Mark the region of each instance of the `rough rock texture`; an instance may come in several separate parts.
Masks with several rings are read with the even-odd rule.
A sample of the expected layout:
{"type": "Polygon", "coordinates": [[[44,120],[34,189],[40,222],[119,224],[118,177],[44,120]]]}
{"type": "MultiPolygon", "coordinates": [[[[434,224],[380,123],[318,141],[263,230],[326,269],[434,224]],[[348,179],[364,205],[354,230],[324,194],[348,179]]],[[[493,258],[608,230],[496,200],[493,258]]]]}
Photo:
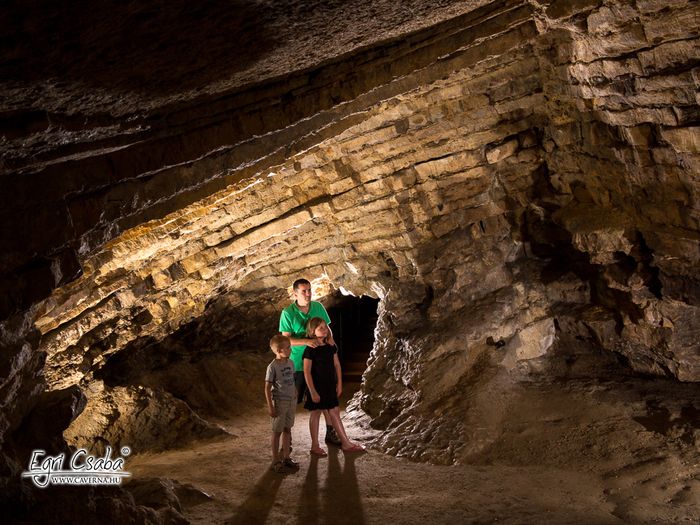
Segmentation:
{"type": "MultiPolygon", "coordinates": [[[[162,498],[140,498],[142,491],[138,491],[133,495],[126,489],[110,487],[71,487],[57,486],[47,490],[35,492],[31,505],[16,512],[9,508],[5,518],[19,525],[30,525],[36,523],[72,523],[88,525],[98,523],[113,524],[132,523],[148,525],[183,525],[189,523],[171,503],[179,507],[179,499],[169,500],[162,498]],[[147,499],[142,503],[136,503],[137,499],[147,499]]],[[[168,487],[168,480],[152,480],[151,485],[160,482],[168,487]]]]}
{"type": "MultiPolygon", "coordinates": [[[[185,348],[178,349],[174,341],[176,335],[185,338],[180,330],[157,345],[148,346],[138,350],[128,349],[110,362],[100,373],[106,385],[113,387],[140,385],[158,392],[165,391],[185,403],[200,415],[216,419],[244,413],[259,405],[261,394],[261,373],[274,356],[271,352],[262,356],[238,351],[207,353],[205,347],[195,345],[200,351],[199,355],[192,357],[192,351],[185,348]]],[[[267,333],[274,333],[276,326],[263,333],[267,340],[267,333]]]]}
{"type": "Polygon", "coordinates": [[[581,341],[602,360],[618,355],[632,370],[691,382],[700,380],[700,269],[698,98],[698,3],[689,1],[529,2],[503,0],[457,14],[446,6],[444,21],[352,52],[259,85],[183,98],[170,105],[145,104],[139,116],[112,104],[104,135],[59,145],[34,146],[28,135],[53,131],[41,121],[5,144],[7,173],[3,174],[3,212],[24,226],[17,232],[3,232],[3,340],[0,435],[10,436],[43,388],[38,372],[42,369],[49,390],[88,385],[116,363],[125,349],[149,348],[163,354],[167,335],[189,326],[197,341],[242,341],[254,326],[275,328],[270,320],[289,299],[283,291],[301,274],[314,278],[316,285],[380,297],[383,309],[360,403],[378,428],[388,429],[384,449],[431,461],[459,461],[480,444],[455,421],[469,408],[469,397],[451,395],[478,384],[497,393],[507,391],[507,382],[524,380],[579,354],[563,342],[581,341]]]}
{"type": "Polygon", "coordinates": [[[211,499],[211,497],[190,485],[180,483],[169,479],[157,478],[141,478],[137,480],[132,480],[127,483],[124,488],[133,495],[136,504],[141,505],[155,509],[174,509],[178,512],[182,512],[183,507],[196,504],[211,499]]]}
{"type": "Polygon", "coordinates": [[[29,459],[32,449],[43,449],[49,451],[63,451],[68,449],[61,433],[83,412],[87,403],[87,397],[78,385],[74,385],[66,389],[47,391],[40,397],[30,414],[26,417],[17,433],[20,438],[16,442],[23,452],[22,456],[29,459]]]}
{"type": "Polygon", "coordinates": [[[187,404],[162,391],[154,391],[146,387],[124,387],[106,388],[96,392],[99,383],[93,382],[88,395],[87,407],[64,432],[67,442],[77,448],[83,448],[93,455],[103,455],[107,445],[116,450],[125,445],[136,451],[161,450],[187,444],[194,439],[209,438],[224,435],[224,430],[203,420],[196,415],[187,404]]]}

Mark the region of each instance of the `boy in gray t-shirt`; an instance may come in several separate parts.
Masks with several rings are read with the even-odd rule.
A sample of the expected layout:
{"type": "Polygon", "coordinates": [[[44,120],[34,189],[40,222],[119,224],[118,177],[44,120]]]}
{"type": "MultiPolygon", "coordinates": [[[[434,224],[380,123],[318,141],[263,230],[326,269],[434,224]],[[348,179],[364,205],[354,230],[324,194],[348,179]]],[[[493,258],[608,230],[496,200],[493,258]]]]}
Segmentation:
{"type": "Polygon", "coordinates": [[[267,367],[265,382],[265,396],[267,401],[268,411],[272,419],[272,437],[271,441],[273,462],[272,468],[275,472],[284,473],[290,468],[298,468],[298,464],[290,458],[291,432],[294,422],[296,406],[296,393],[294,379],[294,364],[289,358],[291,350],[291,343],[288,337],[281,335],[275,335],[270,341],[270,347],[276,357],[267,367]],[[278,449],[282,435],[282,450],[278,449]]]}

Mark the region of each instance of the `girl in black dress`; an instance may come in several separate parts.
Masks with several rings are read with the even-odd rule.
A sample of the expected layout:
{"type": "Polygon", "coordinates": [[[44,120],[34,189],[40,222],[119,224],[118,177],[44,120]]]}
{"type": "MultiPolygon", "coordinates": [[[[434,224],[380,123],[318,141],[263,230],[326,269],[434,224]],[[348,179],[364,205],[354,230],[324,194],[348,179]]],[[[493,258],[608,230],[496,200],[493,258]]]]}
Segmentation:
{"type": "Polygon", "coordinates": [[[307,346],[303,355],[303,365],[308,394],[304,407],[311,412],[309,420],[309,425],[312,442],[310,453],[322,457],[328,456],[326,452],[320,445],[318,438],[319,422],[321,411],[327,409],[333,426],[341,441],[341,449],[346,452],[357,452],[364,451],[364,447],[348,439],[339,414],[339,403],[338,398],[342,392],[342,374],[336,347],[328,344],[327,340],[330,334],[329,328],[323,319],[315,317],[308,321],[306,329],[308,338],[316,339],[316,347],[307,346]]]}

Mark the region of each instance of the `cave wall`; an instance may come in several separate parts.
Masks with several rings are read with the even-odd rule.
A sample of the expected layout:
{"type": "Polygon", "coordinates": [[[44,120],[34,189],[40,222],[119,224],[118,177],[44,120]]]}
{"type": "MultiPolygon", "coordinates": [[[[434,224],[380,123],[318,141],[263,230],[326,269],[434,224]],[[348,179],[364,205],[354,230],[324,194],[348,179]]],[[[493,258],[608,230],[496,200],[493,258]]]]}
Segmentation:
{"type": "Polygon", "coordinates": [[[696,345],[698,312],[697,263],[698,244],[697,181],[698,164],[697,43],[698,7],[683,3],[640,2],[600,7],[571,20],[548,33],[550,62],[543,68],[552,119],[544,145],[552,185],[559,198],[552,219],[570,233],[573,248],[586,254],[598,273],[595,301],[619,312],[620,339],[603,343],[628,357],[633,366],[690,381],[697,378],[699,364],[696,345]]]}
{"type": "MultiPolygon", "coordinates": [[[[546,115],[540,136],[542,175],[533,180],[531,199],[513,210],[504,239],[521,241],[525,257],[491,259],[479,250],[489,245],[484,240],[461,248],[445,267],[463,275],[456,282],[470,284],[467,276],[476,275],[477,285],[448,291],[438,265],[431,265],[430,301],[422,320],[404,293],[385,301],[359,407],[371,415],[371,424],[384,431],[380,447],[389,452],[421,460],[450,462],[468,460],[495,443],[501,430],[513,383],[535,377],[564,380],[582,373],[624,375],[625,370],[695,382],[698,376],[698,305],[696,292],[698,241],[697,203],[697,7],[678,4],[638,2],[603,6],[576,4],[571,14],[548,8],[534,13],[541,34],[537,41],[538,75],[543,94],[541,111],[546,115]],[[597,348],[615,352],[602,357],[593,370],[581,352],[595,353],[597,348]],[[498,285],[488,289],[490,271],[498,274],[498,285]],[[462,260],[474,254],[487,268],[462,260]],[[620,369],[615,361],[621,358],[625,366],[620,369]]],[[[436,250],[447,260],[445,248],[436,250]]],[[[495,233],[482,230],[480,237],[495,233]]]]}
{"type": "Polygon", "coordinates": [[[304,274],[334,287],[383,299],[377,342],[364,383],[361,404],[378,427],[391,430],[384,448],[450,462],[464,453],[465,428],[455,424],[459,406],[426,416],[451,389],[464,388],[497,370],[526,372],[564,336],[562,327],[584,334],[590,345],[618,353],[636,370],[695,382],[700,376],[698,352],[697,93],[698,5],[691,2],[584,2],[496,2],[438,24],[268,83],[152,113],[143,129],[13,162],[4,176],[3,209],[24,225],[6,241],[2,338],[4,343],[1,436],[15,429],[42,391],[89,385],[118,352],[164,338],[196,319],[214,319],[208,340],[236,335],[221,313],[247,312],[255,300],[260,319],[272,318],[288,300],[287,286],[304,274]]]}

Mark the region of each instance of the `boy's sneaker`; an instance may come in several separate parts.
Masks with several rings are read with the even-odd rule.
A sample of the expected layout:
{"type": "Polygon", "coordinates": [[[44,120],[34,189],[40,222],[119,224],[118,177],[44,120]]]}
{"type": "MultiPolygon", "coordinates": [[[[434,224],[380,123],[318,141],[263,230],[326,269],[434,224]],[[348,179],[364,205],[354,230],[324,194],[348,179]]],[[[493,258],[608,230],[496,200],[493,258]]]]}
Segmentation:
{"type": "Polygon", "coordinates": [[[284,465],[285,466],[292,469],[299,469],[300,467],[299,463],[290,458],[286,458],[282,460],[282,461],[284,465]]]}
{"type": "Polygon", "coordinates": [[[341,441],[337,434],[335,430],[332,426],[327,426],[326,429],[325,442],[332,445],[337,446],[341,446],[341,441]]]}
{"type": "Polygon", "coordinates": [[[272,469],[275,473],[284,474],[288,473],[287,467],[286,467],[284,462],[282,461],[277,461],[271,465],[271,471],[272,469]]]}

